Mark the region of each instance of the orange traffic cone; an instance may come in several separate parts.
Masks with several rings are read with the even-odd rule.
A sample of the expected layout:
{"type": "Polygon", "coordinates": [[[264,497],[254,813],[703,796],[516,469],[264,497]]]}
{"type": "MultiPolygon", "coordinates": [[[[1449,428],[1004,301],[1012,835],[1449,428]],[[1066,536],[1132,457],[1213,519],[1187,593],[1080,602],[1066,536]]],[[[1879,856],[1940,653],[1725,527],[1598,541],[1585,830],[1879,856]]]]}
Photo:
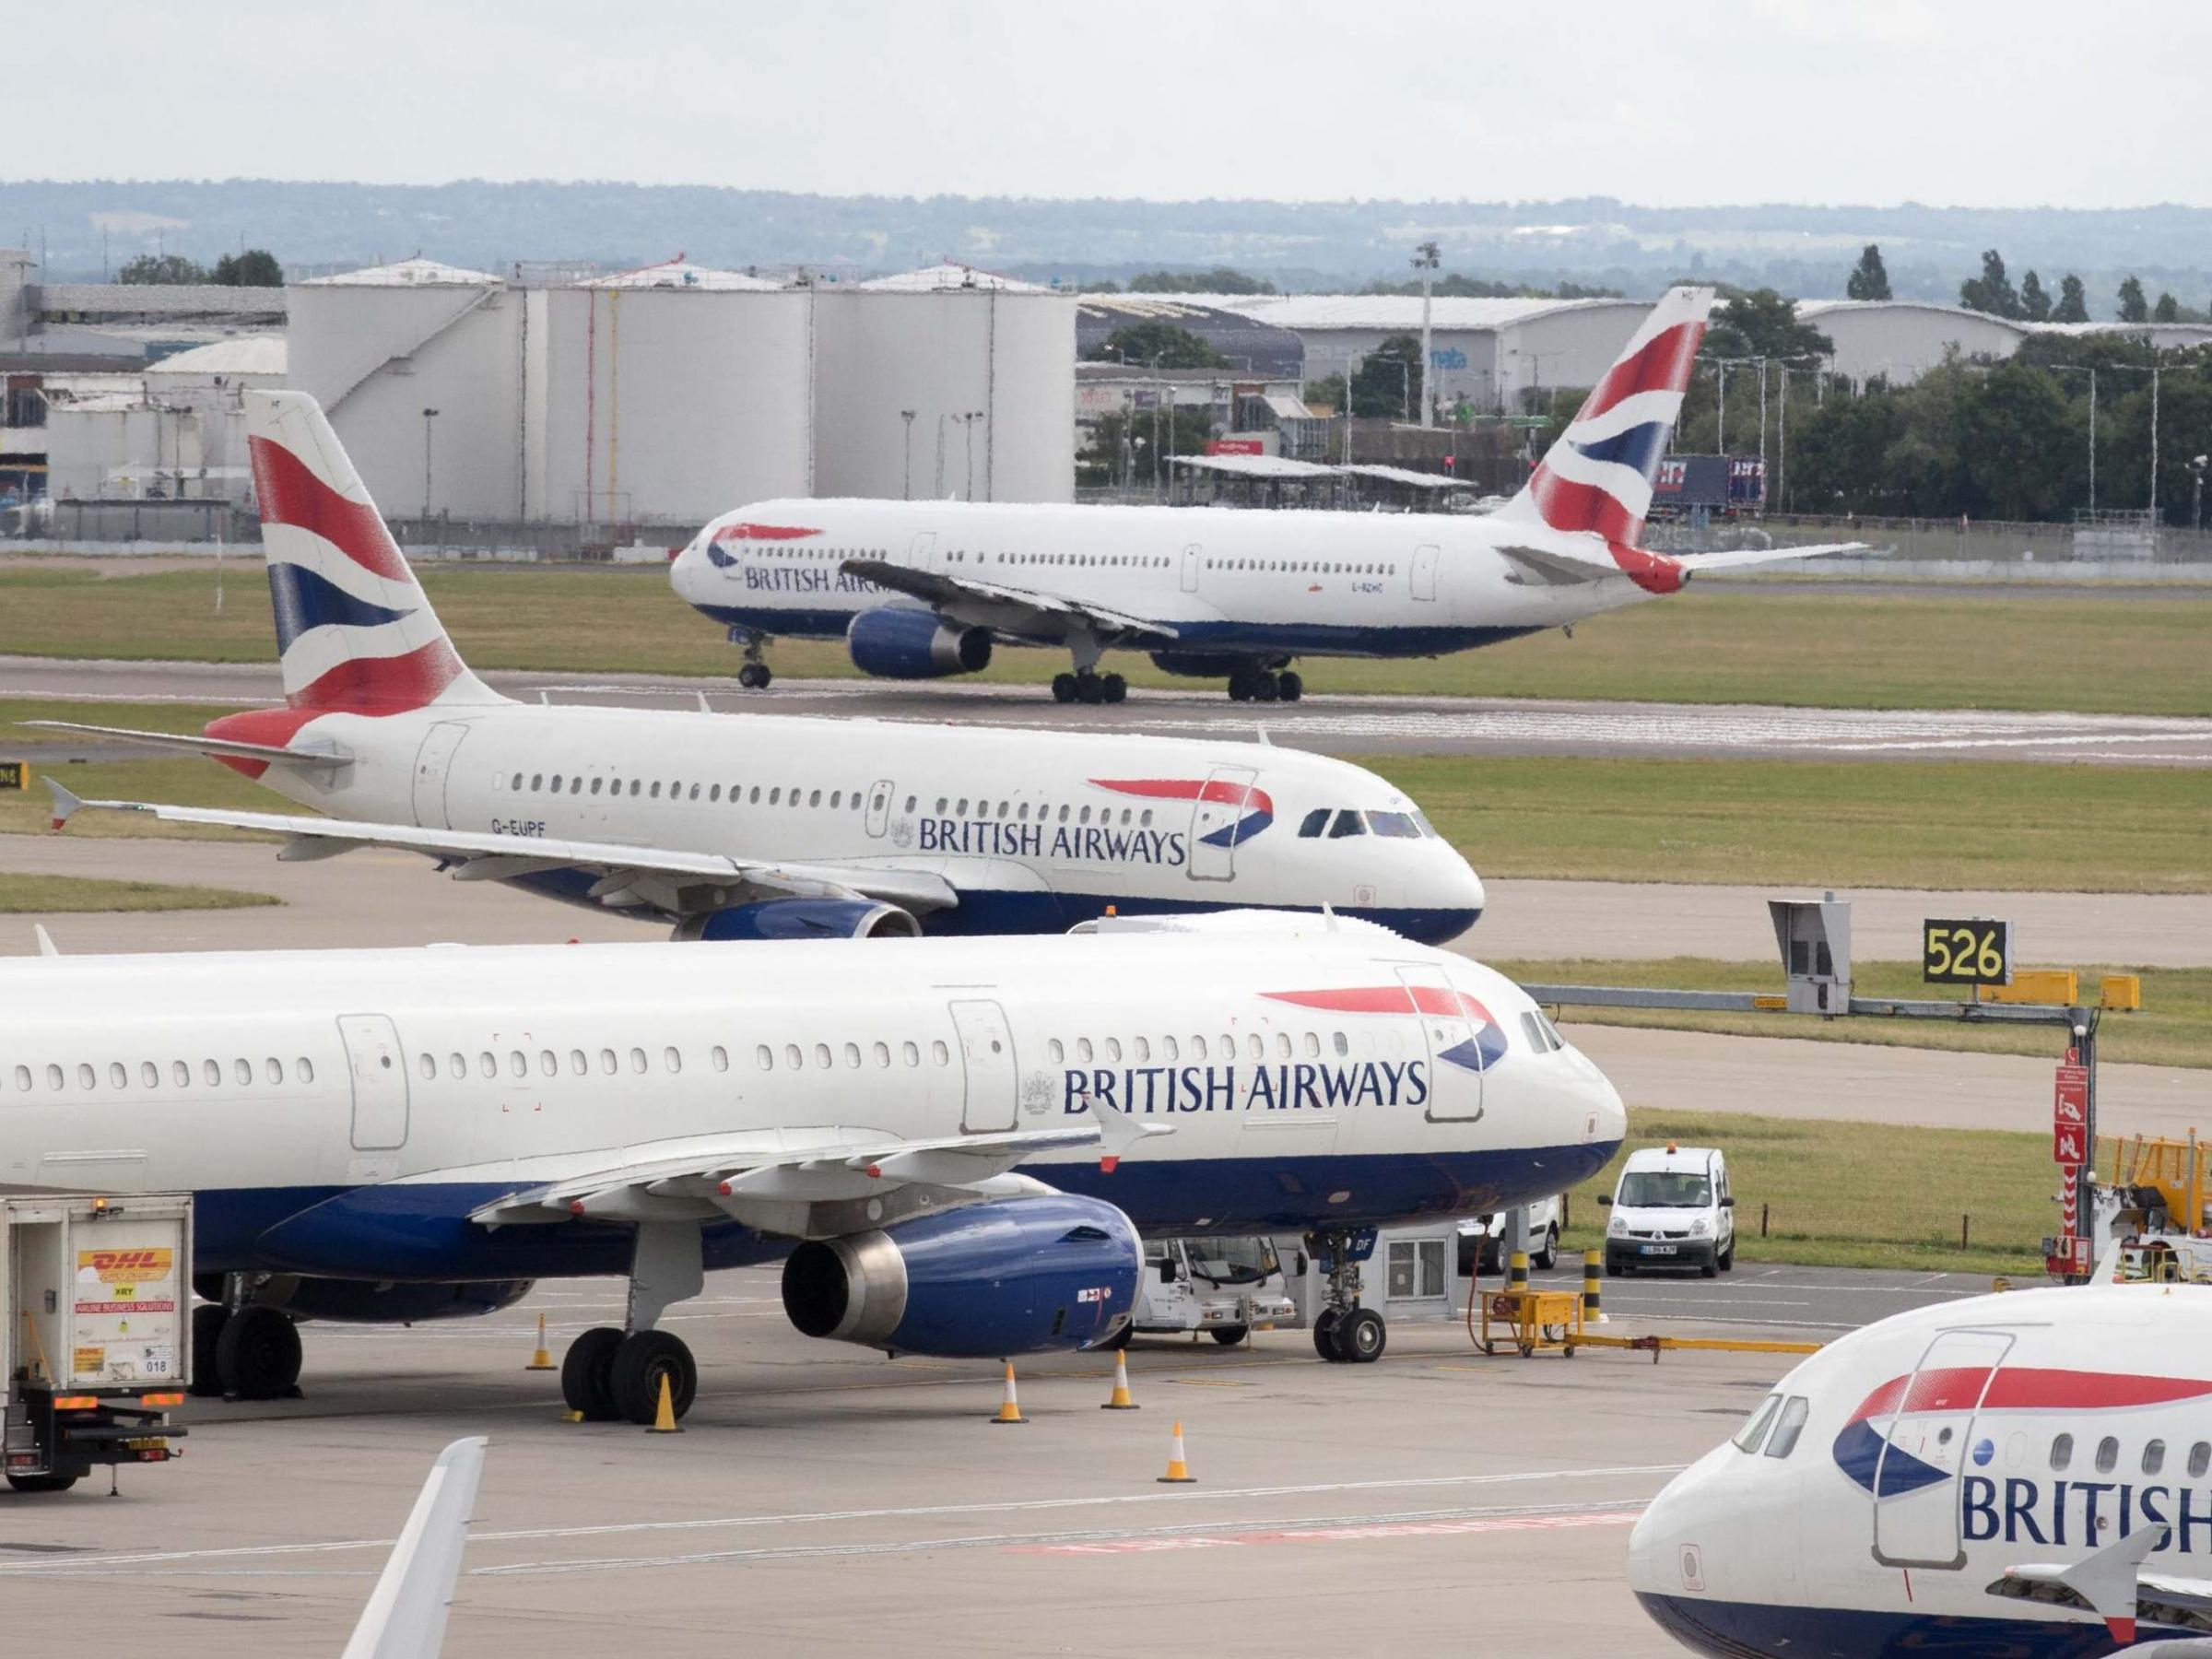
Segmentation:
{"type": "Polygon", "coordinates": [[[551,1359],[547,1341],[547,1324],[545,1316],[542,1312],[537,1318],[537,1343],[532,1357],[524,1370],[534,1371],[545,1371],[558,1369],[551,1359]]]}
{"type": "Polygon", "coordinates": [[[1124,1410],[1140,1408],[1130,1395],[1124,1353],[1116,1350],[1114,1380],[1110,1400],[1102,1406],[1102,1409],[1124,1410]]]}
{"type": "Polygon", "coordinates": [[[998,1411],[991,1420],[994,1425],[1024,1424],[1029,1420],[1021,1414],[1017,1396],[1015,1371],[1010,1361],[1006,1364],[1003,1402],[998,1411]]]}
{"type": "Polygon", "coordinates": [[[668,1374],[664,1371],[661,1377],[654,1420],[648,1432],[662,1433],[681,1433],[673,1407],[672,1387],[668,1374]]]}
{"type": "Polygon", "coordinates": [[[1157,1482],[1162,1484],[1195,1484],[1194,1477],[1191,1475],[1186,1460],[1182,1424],[1178,1420],[1173,1427],[1171,1455],[1167,1471],[1157,1482]]]}

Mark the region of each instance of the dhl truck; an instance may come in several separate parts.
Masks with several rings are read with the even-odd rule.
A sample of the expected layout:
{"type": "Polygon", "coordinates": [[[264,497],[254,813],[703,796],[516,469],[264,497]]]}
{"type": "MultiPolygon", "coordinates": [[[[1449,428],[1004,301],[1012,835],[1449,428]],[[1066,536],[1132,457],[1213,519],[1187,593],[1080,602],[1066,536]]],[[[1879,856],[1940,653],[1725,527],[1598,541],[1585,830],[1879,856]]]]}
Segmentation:
{"type": "Polygon", "coordinates": [[[167,1462],[186,1431],[168,1422],[168,1410],[182,1403],[188,1381],[191,1200],[187,1195],[53,1195],[0,1196],[0,1375],[7,1379],[0,1445],[6,1481],[19,1492],[62,1492],[100,1465],[167,1462]]]}

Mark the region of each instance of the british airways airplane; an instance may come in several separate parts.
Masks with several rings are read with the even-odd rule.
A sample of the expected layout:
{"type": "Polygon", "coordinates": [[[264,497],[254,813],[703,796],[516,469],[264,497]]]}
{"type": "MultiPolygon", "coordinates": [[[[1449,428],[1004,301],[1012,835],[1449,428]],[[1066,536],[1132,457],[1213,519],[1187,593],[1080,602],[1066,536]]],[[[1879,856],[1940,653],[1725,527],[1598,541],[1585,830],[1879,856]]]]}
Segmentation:
{"type": "Polygon", "coordinates": [[[1127,1330],[1145,1233],[1317,1232],[1335,1275],[1316,1344],[1330,1359],[1371,1361],[1384,1347],[1382,1315],[1359,1303],[1358,1268],[1378,1224],[1500,1208],[1546,1194],[1602,1168],[1625,1133],[1619,1096],[1516,985],[1490,970],[1353,921],[1240,911],[1199,917],[1103,920],[1088,934],[1023,939],[922,939],[894,948],[839,940],[0,959],[0,1188],[195,1194],[195,1386],[251,1398],[288,1392],[301,1368],[295,1320],[416,1321],[495,1312],[546,1277],[628,1276],[628,1318],[575,1338],[561,1371],[565,1398],[585,1416],[651,1421],[665,1377],[682,1413],[697,1381],[689,1351],[657,1322],[713,1268],[783,1259],[783,1306],[802,1333],[911,1355],[986,1358],[1115,1344],[1127,1330]]]}
{"type": "Polygon", "coordinates": [[[463,879],[498,879],[571,901],[669,920],[686,938],[1053,932],[1100,916],[1244,907],[1334,908],[1429,943],[1455,938],[1480,916],[1484,892],[1474,870],[1406,797],[1371,772],[1330,758],[1271,747],[1128,735],[517,703],[489,689],[464,665],[317,405],[299,392],[244,394],[287,706],[225,715],[195,738],[40,721],[210,755],[322,816],[78,800],[56,786],[56,827],[84,804],[285,835],[284,857],[313,858],[369,844],[421,852],[463,879]]]}
{"type": "Polygon", "coordinates": [[[870,675],[919,680],[986,667],[996,641],[1065,647],[1075,666],[1053,684],[1058,701],[1116,702],[1126,693],[1123,676],[1096,671],[1106,650],[1143,650],[1167,673],[1225,679],[1233,700],[1297,700],[1304,683],[1290,663],[1311,656],[1432,657],[1522,637],[1677,591],[1699,571],[1811,557],[1857,544],[1667,556],[1637,545],[1714,296],[1711,288],[1676,288],[1658,302],[1517,497],[1489,517],[839,500],[753,502],[706,525],[672,565],[675,590],[747,648],[740,683],[763,688],[771,677],[761,649],[771,635],[844,639],[853,664],[870,675]]]}
{"type": "Polygon", "coordinates": [[[2212,1286],[2104,1284],[1983,1297],[1902,1313],[1834,1342],[1782,1379],[1734,1438],[1669,1484],[1639,1521],[1630,1544],[1630,1585],[1658,1624],[1695,1652],[1714,1656],[1944,1654],[1991,1659],[2071,1659],[2135,1649],[2164,1654],[2171,1641],[2212,1633],[2212,1286]]]}

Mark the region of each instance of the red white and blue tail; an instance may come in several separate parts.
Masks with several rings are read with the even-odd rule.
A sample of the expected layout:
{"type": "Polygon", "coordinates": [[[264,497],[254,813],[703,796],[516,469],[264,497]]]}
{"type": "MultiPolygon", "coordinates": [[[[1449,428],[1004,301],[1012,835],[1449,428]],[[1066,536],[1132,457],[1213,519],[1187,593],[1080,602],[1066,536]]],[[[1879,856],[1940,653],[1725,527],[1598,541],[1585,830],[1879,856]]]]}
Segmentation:
{"type": "Polygon", "coordinates": [[[243,398],[286,699],[292,709],[391,714],[430,705],[503,702],[465,666],[318,404],[304,393],[247,391],[243,398]]]}
{"type": "Polygon", "coordinates": [[[1716,293],[1711,288],[1677,288],[1662,297],[1521,491],[1497,516],[1539,521],[1557,532],[1596,534],[1609,543],[1633,548],[1648,513],[1657,470],[1666,451],[1716,293]]]}

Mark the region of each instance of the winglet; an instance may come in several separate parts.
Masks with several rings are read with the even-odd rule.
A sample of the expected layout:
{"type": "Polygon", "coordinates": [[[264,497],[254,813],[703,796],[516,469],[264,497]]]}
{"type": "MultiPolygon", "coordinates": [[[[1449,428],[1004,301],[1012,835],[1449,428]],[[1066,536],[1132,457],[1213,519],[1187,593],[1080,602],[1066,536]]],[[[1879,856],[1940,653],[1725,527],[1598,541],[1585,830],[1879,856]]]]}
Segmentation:
{"type": "Polygon", "coordinates": [[[60,957],[62,953],[42,924],[34,924],[34,933],[39,947],[39,954],[42,957],[60,957]]]}
{"type": "Polygon", "coordinates": [[[1139,1122],[1109,1101],[1093,1095],[1088,1104],[1101,1142],[1100,1171],[1106,1174],[1114,1172],[1122,1157],[1145,1137],[1173,1133],[1173,1125],[1139,1122]]]}
{"type": "Polygon", "coordinates": [[[51,829],[57,831],[64,829],[70,818],[86,804],[52,775],[44,775],[42,779],[53,798],[53,808],[51,822],[51,829]]]}
{"type": "Polygon", "coordinates": [[[2075,1590],[2105,1621],[2114,1642],[2124,1647],[2136,1641],[2137,1571],[2142,1561],[2165,1543],[2170,1529],[2160,1526],[2138,1528],[2081,1560],[2061,1574],[2061,1582],[2075,1590]]]}
{"type": "Polygon", "coordinates": [[[438,1457],[344,1652],[343,1659],[413,1659],[440,1653],[481,1472],[486,1439],[473,1436],[451,1442],[438,1457]]]}

